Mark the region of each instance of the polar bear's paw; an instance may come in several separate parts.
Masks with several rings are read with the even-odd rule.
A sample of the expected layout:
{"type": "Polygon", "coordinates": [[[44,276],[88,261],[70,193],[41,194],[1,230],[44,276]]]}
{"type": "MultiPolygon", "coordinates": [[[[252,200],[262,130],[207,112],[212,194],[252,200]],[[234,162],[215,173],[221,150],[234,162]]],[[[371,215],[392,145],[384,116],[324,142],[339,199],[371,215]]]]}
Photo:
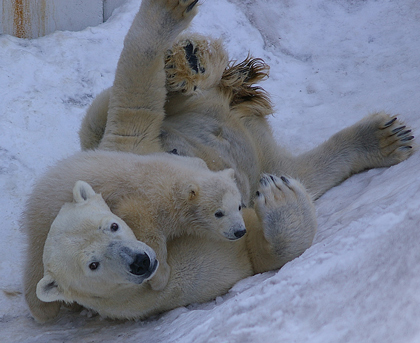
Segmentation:
{"type": "Polygon", "coordinates": [[[198,0],[147,0],[142,2],[147,6],[158,6],[165,9],[166,11],[170,13],[173,20],[180,21],[184,19],[195,15],[197,6],[198,0]]]}
{"type": "Polygon", "coordinates": [[[206,69],[201,60],[199,54],[199,48],[197,43],[190,40],[191,39],[187,39],[174,45],[170,51],[168,51],[165,62],[165,68],[167,79],[167,89],[172,92],[181,92],[185,94],[190,94],[197,90],[199,81],[203,76],[206,70],[206,69]]]}
{"type": "Polygon", "coordinates": [[[413,143],[414,137],[412,134],[412,130],[405,125],[395,116],[390,116],[382,112],[372,116],[371,119],[374,123],[377,122],[378,128],[375,134],[379,142],[380,153],[384,161],[383,162],[385,166],[396,164],[408,158],[413,152],[413,143]]]}
{"type": "Polygon", "coordinates": [[[353,158],[353,172],[358,172],[368,168],[388,167],[397,164],[405,160],[414,153],[413,143],[414,137],[411,130],[394,116],[390,116],[384,112],[378,112],[366,117],[354,125],[337,134],[336,145],[341,145],[346,147],[346,153],[349,158],[353,158]]]}
{"type": "Polygon", "coordinates": [[[182,31],[186,29],[197,12],[197,7],[198,0],[143,0],[141,4],[139,15],[139,20],[140,26],[136,29],[138,33],[145,32],[149,34],[154,34],[154,36],[150,36],[149,44],[157,44],[157,42],[162,40],[166,43],[172,44],[175,39],[182,31]]]}
{"type": "Polygon", "coordinates": [[[279,255],[283,255],[287,259],[294,258],[302,253],[311,245],[317,228],[316,214],[313,202],[310,196],[302,184],[294,179],[283,176],[279,177],[265,174],[260,178],[260,185],[255,202],[255,210],[262,223],[265,237],[274,249],[279,255]]]}
{"type": "Polygon", "coordinates": [[[186,95],[190,95],[201,89],[208,89],[216,85],[220,82],[224,71],[228,64],[228,56],[220,40],[216,40],[196,34],[194,36],[182,37],[172,47],[167,53],[165,61],[165,68],[167,80],[166,85],[169,92],[180,92],[186,95]]]}
{"type": "Polygon", "coordinates": [[[164,0],[164,3],[166,3],[166,7],[172,12],[172,16],[178,19],[182,19],[182,18],[195,15],[196,6],[198,2],[198,0],[164,0]]]}

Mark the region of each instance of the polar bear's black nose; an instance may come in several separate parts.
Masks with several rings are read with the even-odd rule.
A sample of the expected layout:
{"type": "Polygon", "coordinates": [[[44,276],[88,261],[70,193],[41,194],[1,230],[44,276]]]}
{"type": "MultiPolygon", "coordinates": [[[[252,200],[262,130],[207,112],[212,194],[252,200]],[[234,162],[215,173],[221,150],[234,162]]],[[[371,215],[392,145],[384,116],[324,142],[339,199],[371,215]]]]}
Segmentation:
{"type": "Polygon", "coordinates": [[[131,264],[130,265],[130,271],[132,274],[141,276],[149,272],[150,264],[150,259],[148,255],[146,254],[137,254],[134,259],[133,263],[131,264]]]}

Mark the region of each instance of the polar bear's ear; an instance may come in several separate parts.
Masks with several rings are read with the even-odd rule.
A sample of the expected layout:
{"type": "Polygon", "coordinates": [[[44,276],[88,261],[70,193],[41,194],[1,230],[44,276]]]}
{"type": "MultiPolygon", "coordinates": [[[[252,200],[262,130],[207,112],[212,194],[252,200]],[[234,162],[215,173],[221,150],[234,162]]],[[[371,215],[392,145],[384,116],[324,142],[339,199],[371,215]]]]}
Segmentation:
{"type": "Polygon", "coordinates": [[[198,196],[199,190],[198,186],[195,184],[189,184],[188,186],[187,193],[188,191],[187,196],[188,200],[192,200],[196,198],[198,196]]]}
{"type": "Polygon", "coordinates": [[[37,296],[41,301],[48,302],[60,301],[65,300],[64,296],[58,285],[54,279],[49,275],[45,275],[38,283],[37,285],[36,292],[37,296]]]}
{"type": "Polygon", "coordinates": [[[73,195],[75,202],[81,203],[82,202],[87,200],[92,197],[96,194],[92,188],[88,183],[78,180],[75,184],[74,188],[73,189],[73,195]]]}

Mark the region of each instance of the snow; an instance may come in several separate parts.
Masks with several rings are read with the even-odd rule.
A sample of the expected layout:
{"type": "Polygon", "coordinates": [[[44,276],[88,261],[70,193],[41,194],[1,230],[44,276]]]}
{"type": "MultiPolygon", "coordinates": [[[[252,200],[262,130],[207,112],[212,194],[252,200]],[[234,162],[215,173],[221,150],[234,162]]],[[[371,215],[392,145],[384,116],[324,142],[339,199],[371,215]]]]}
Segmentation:
{"type": "MultiPolygon", "coordinates": [[[[79,151],[77,131],[87,106],[101,90],[111,85],[123,38],[139,5],[140,0],[128,0],[105,24],[79,32],[58,32],[35,40],[24,40],[0,34],[0,180],[2,224],[0,246],[0,342],[11,342],[228,342],[300,342],[382,342],[420,343],[420,161],[418,152],[405,162],[387,169],[376,169],[354,176],[328,192],[317,201],[319,229],[312,247],[280,270],[253,276],[239,282],[227,293],[208,303],[179,308],[146,321],[110,321],[85,311],[81,314],[63,310],[56,322],[40,326],[32,320],[22,295],[24,237],[19,227],[19,215],[35,181],[53,162],[79,151]]],[[[352,124],[370,112],[383,109],[397,114],[417,132],[420,132],[420,3],[416,0],[311,0],[213,0],[203,2],[190,30],[223,38],[233,59],[243,59],[249,51],[255,56],[264,58],[271,66],[270,78],[263,85],[271,94],[277,112],[270,120],[278,141],[296,153],[312,148],[342,128],[352,124]]]]}

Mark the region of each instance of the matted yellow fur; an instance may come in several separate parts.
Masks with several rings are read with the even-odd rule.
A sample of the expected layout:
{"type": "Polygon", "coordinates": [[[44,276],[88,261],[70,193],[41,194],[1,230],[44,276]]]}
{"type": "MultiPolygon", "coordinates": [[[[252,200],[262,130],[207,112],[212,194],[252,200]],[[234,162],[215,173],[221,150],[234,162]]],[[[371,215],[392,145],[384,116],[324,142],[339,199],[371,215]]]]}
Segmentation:
{"type": "Polygon", "coordinates": [[[235,61],[231,61],[229,65],[222,74],[220,85],[222,91],[230,100],[230,104],[233,110],[240,105],[245,106],[252,106],[255,115],[268,115],[273,113],[272,105],[268,94],[262,87],[254,85],[255,84],[269,77],[269,66],[260,58],[253,58],[252,56],[248,55],[246,59],[239,63],[235,61]]]}

